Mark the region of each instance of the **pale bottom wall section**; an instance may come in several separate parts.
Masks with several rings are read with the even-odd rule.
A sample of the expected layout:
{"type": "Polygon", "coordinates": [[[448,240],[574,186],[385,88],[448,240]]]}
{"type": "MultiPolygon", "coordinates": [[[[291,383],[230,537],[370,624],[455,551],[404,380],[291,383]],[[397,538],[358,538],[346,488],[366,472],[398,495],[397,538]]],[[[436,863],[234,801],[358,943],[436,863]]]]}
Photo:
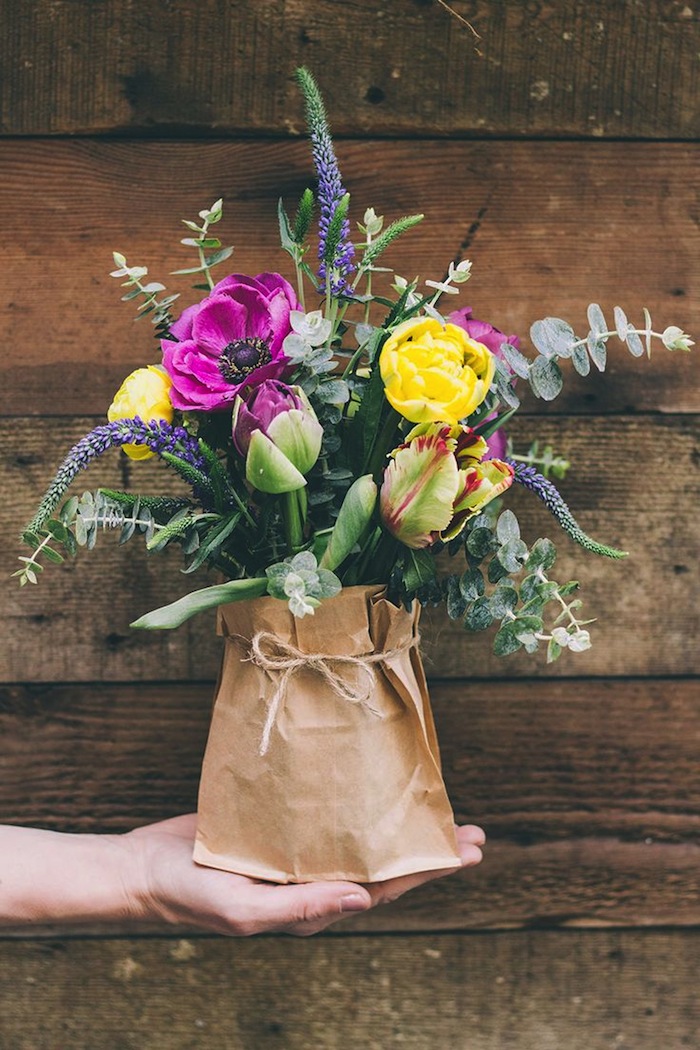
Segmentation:
{"type": "Polygon", "coordinates": [[[4,1050],[261,1050],[334,1050],[338,1048],[448,1050],[678,1050],[699,1047],[700,1019],[696,977],[700,960],[700,936],[695,930],[601,930],[595,931],[528,931],[487,934],[432,934],[401,936],[326,936],[305,941],[279,937],[236,942],[209,938],[80,939],[0,942],[0,1047],[4,1050]]]}

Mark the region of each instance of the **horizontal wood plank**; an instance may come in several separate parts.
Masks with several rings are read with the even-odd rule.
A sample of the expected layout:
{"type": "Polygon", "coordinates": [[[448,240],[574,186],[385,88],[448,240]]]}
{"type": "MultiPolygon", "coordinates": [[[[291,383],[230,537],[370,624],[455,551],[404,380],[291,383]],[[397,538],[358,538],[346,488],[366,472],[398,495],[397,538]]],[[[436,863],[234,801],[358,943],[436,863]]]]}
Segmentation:
{"type": "Polygon", "coordinates": [[[301,103],[291,74],[299,64],[309,65],[321,82],[334,128],[345,135],[557,135],[670,138],[695,137],[700,131],[697,97],[700,30],[695,8],[678,0],[573,1],[563,5],[489,0],[452,0],[452,11],[432,0],[407,0],[400,4],[367,0],[274,0],[203,3],[192,0],[101,0],[38,0],[28,5],[7,0],[2,5],[3,28],[0,126],[5,134],[33,134],[232,132],[297,133],[302,124],[301,103]],[[481,38],[478,45],[461,19],[469,19],[481,38]]]}
{"type": "MultiPolygon", "coordinates": [[[[445,779],[458,822],[484,825],[489,839],[483,864],[458,876],[433,883],[389,908],[358,918],[353,928],[380,931],[501,928],[521,926],[700,925],[700,774],[696,760],[700,726],[697,680],[610,680],[430,683],[442,753],[445,779]]],[[[0,821],[82,832],[119,832],[195,808],[198,775],[208,727],[213,683],[143,686],[99,684],[0,688],[0,821]]]]}
{"type": "Polygon", "coordinates": [[[417,1050],[451,1047],[462,1050],[660,1050],[686,1050],[694,1045],[700,1020],[696,985],[700,938],[689,932],[581,932],[387,938],[365,937],[322,937],[308,942],[282,938],[251,941],[204,940],[0,942],[0,1041],[15,1050],[70,1046],[71,1050],[182,1050],[215,1046],[225,1050],[341,1050],[350,1045],[382,1050],[395,1045],[417,1050]]]}
{"type": "MultiPolygon", "coordinates": [[[[358,221],[369,204],[389,218],[424,211],[427,220],[391,249],[386,262],[408,277],[440,278],[451,259],[472,258],[475,276],[459,298],[446,306],[472,305],[477,315],[528,341],[530,323],[545,315],[562,316],[585,336],[587,303],[599,300],[612,323],[612,305],[621,304],[635,323],[642,324],[642,306],[649,306],[658,331],[673,323],[699,336],[700,306],[692,292],[700,278],[695,194],[697,146],[663,144],[452,142],[430,140],[410,143],[343,142],[339,152],[358,221]]],[[[147,320],[135,325],[132,304],[120,304],[118,283],[108,276],[114,248],[125,253],[130,263],[148,264],[152,278],[164,279],[171,270],[192,264],[188,250],[179,245],[182,220],[223,195],[227,202],[221,237],[236,246],[231,269],[251,273],[279,269],[291,276],[279,244],[276,207],[280,193],[291,210],[312,177],[306,142],[125,142],[0,140],[0,167],[3,172],[5,263],[0,302],[0,318],[13,350],[0,361],[0,415],[103,414],[126,373],[160,357],[147,320]]],[[[529,400],[527,410],[584,413],[651,411],[680,412],[700,409],[697,363],[692,355],[669,354],[659,345],[652,362],[634,360],[616,338],[611,340],[609,372],[580,379],[568,368],[565,393],[550,406],[529,400]]],[[[183,291],[182,306],[195,298],[186,278],[171,278],[171,289],[183,291]]]]}
{"type": "MultiPolygon", "coordinates": [[[[517,511],[525,537],[552,536],[561,554],[552,574],[560,580],[580,579],[586,617],[596,617],[591,652],[565,655],[547,669],[543,660],[520,653],[503,660],[491,654],[492,634],[471,635],[435,610],[426,611],[423,629],[424,649],[430,674],[449,677],[505,675],[592,675],[686,675],[700,672],[697,639],[700,613],[693,597],[697,589],[699,465],[697,416],[618,418],[522,418],[511,430],[517,446],[525,449],[535,435],[575,464],[561,489],[584,529],[598,539],[630,550],[629,561],[616,562],[590,555],[570,541],[536,498],[523,490],[509,493],[508,504],[517,511]]],[[[181,576],[179,551],[147,555],[138,537],[120,548],[114,536],[103,535],[92,552],[80,550],[75,561],[45,570],[38,586],[20,589],[10,576],[23,549],[6,544],[0,561],[5,621],[0,653],[0,682],[194,680],[216,677],[220,648],[213,630],[213,614],[202,614],[173,632],[137,632],[127,626],[138,616],[210,581],[206,575],[181,576]]],[[[7,419],[0,429],[0,458],[8,496],[0,512],[5,536],[12,537],[28,522],[63,453],[95,421],[81,418],[44,420],[7,419]]],[[[144,492],[170,492],[177,488],[170,473],[158,463],[135,464],[113,451],[76,481],[75,491],[106,485],[144,492]]],[[[463,571],[458,560],[445,563],[445,571],[463,571]]]]}

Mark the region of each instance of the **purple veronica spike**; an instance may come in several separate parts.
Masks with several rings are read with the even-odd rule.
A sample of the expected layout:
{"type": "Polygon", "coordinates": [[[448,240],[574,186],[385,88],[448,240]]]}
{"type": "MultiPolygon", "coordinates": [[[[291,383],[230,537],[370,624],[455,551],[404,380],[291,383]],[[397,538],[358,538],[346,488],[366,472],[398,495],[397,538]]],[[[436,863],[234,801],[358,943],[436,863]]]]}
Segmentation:
{"type": "Polygon", "coordinates": [[[600,555],[616,559],[627,557],[627,552],[601,544],[590,537],[582,530],[574,518],[568,506],[554,484],[530,466],[507,459],[507,461],[514,471],[514,480],[536,494],[550,511],[567,534],[585,549],[600,555]]]}
{"type": "Polygon", "coordinates": [[[146,424],[138,417],[131,419],[124,419],[101,425],[79,440],[66,456],[42,500],[35,517],[26,529],[31,532],[41,529],[76,476],[90,465],[93,460],[109,449],[127,444],[146,445],[153,452],[159,455],[170,452],[199,471],[206,471],[206,462],[200,450],[198,441],[183,428],[174,426],[160,419],[146,424]]]}
{"type": "MultiPolygon", "coordinates": [[[[318,199],[320,206],[318,258],[322,261],[318,272],[322,281],[326,280],[326,264],[323,259],[326,255],[327,237],[330,223],[337,206],[345,194],[322,99],[314,79],[306,68],[299,68],[295,74],[306,103],[306,117],[312,144],[312,153],[318,179],[318,199]]],[[[334,257],[331,270],[331,292],[336,296],[348,288],[347,278],[354,270],[352,262],[354,247],[350,239],[350,226],[347,218],[343,224],[342,231],[334,257]]]]}

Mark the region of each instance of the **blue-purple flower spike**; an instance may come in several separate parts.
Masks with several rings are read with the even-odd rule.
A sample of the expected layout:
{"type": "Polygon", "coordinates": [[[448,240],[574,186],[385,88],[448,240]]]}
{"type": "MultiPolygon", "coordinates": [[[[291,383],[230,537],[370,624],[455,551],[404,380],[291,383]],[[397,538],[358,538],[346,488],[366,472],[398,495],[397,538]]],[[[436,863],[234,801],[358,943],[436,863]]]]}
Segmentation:
{"type": "Polygon", "coordinates": [[[564,531],[580,545],[590,552],[615,559],[626,557],[629,553],[599,543],[587,535],[580,527],[574,518],[568,506],[553,483],[536,471],[534,467],[508,459],[507,461],[514,470],[514,480],[537,495],[554,516],[564,531]]]}
{"type": "Polygon", "coordinates": [[[43,498],[35,516],[26,529],[31,533],[42,528],[77,475],[90,465],[92,461],[109,449],[127,444],[146,445],[155,454],[171,453],[187,463],[198,471],[206,471],[206,462],[200,450],[198,441],[182,427],[175,427],[163,420],[145,423],[138,417],[131,419],[122,419],[99,426],[79,440],[66,456],[43,498]]]}
{"type": "Polygon", "coordinates": [[[343,221],[341,234],[331,261],[327,260],[327,239],[330,224],[337,207],[345,195],[322,98],[314,78],[305,67],[296,70],[296,78],[305,100],[307,122],[312,144],[312,153],[318,180],[318,200],[320,207],[318,255],[321,262],[318,273],[322,282],[326,282],[327,266],[330,265],[330,285],[332,294],[338,295],[348,288],[348,278],[354,269],[352,262],[354,247],[350,239],[350,225],[347,219],[343,221]]]}

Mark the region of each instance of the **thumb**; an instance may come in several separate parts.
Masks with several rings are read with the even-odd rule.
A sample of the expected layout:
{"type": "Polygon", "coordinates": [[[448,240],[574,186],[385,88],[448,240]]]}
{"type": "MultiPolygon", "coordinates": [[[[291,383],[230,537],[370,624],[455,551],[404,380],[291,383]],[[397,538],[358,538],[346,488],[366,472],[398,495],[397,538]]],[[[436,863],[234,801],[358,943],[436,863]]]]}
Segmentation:
{"type": "Polygon", "coordinates": [[[373,905],[371,895],[364,887],[354,883],[337,881],[296,884],[270,887],[267,896],[264,920],[273,928],[301,927],[301,932],[313,932],[346,915],[367,910],[373,905]]]}

